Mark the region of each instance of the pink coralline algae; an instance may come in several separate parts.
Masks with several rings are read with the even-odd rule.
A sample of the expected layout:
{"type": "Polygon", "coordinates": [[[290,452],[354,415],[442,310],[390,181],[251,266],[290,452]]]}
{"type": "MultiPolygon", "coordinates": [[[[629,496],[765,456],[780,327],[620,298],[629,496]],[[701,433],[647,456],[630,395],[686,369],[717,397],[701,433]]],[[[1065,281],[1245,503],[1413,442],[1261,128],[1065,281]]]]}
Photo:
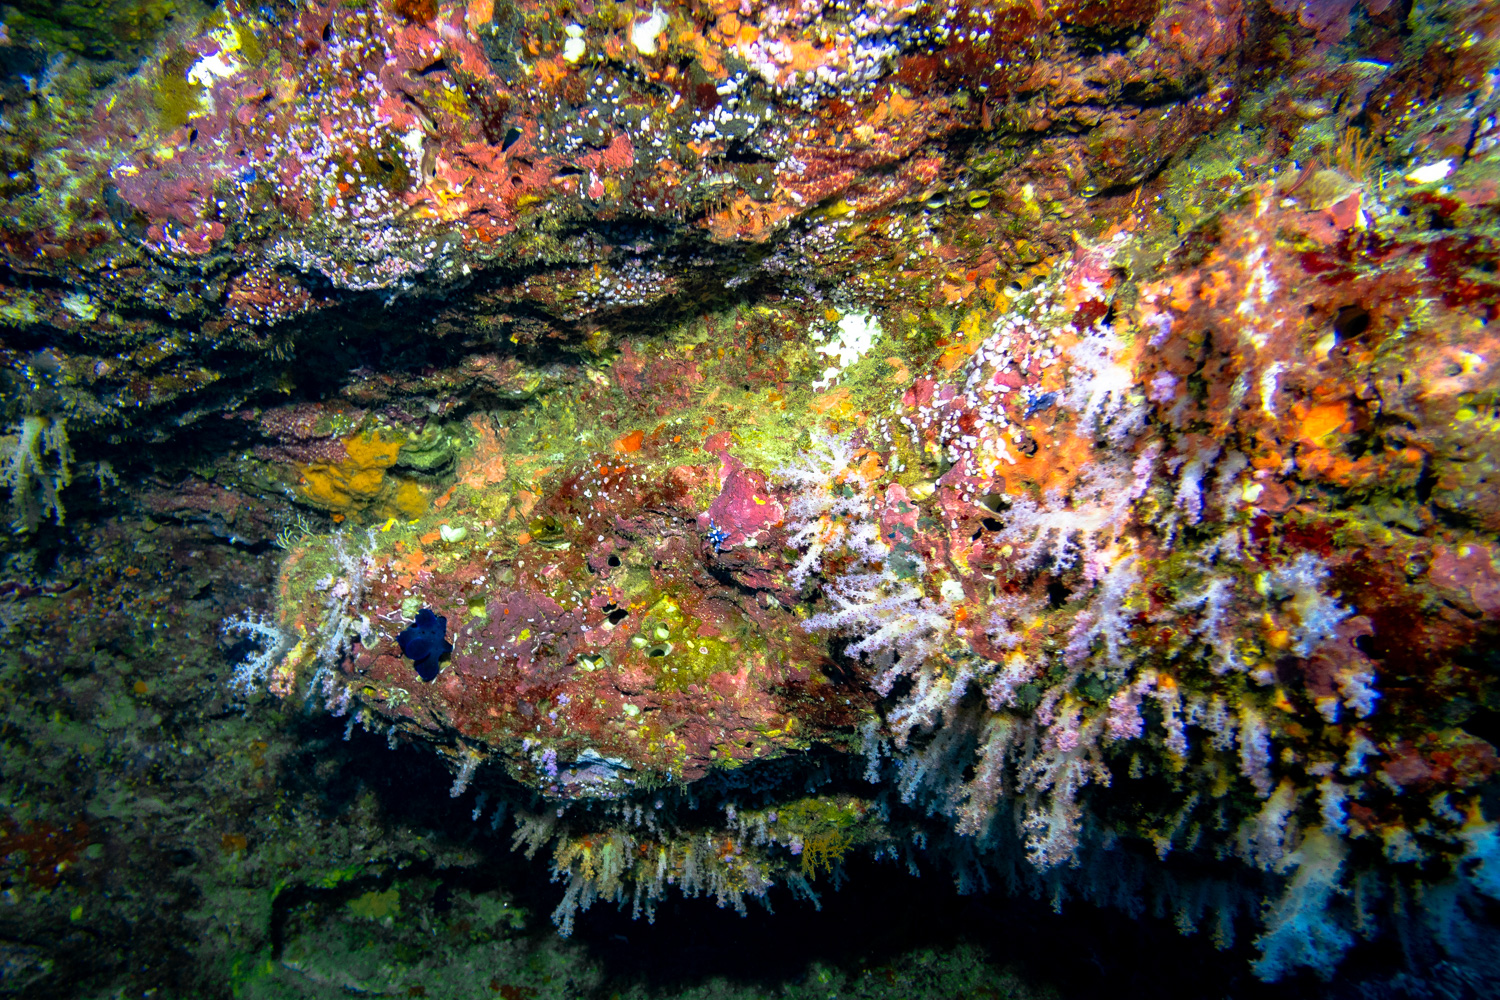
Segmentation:
{"type": "Polygon", "coordinates": [[[321,305],[295,278],[273,272],[248,272],[237,276],[229,283],[227,315],[234,321],[254,325],[270,325],[317,308],[321,305]]]}
{"type": "Polygon", "coordinates": [[[720,529],[720,535],[712,542],[717,551],[739,547],[754,548],[770,540],[770,530],[784,523],[785,511],[768,487],[766,474],[758,470],[747,470],[741,461],[725,453],[722,459],[719,477],[722,483],[722,490],[698,520],[700,530],[720,529]]]}
{"type": "Polygon", "coordinates": [[[1484,615],[1500,614],[1500,560],[1493,545],[1463,544],[1455,547],[1437,545],[1429,572],[1433,583],[1474,611],[1484,615]]]}

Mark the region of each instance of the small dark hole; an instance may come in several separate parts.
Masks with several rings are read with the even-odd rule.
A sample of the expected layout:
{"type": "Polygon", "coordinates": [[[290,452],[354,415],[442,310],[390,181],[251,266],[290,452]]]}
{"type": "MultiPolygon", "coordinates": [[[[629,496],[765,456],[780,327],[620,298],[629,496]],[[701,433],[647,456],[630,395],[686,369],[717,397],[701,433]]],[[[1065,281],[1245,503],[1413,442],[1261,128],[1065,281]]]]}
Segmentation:
{"type": "Polygon", "coordinates": [[[612,554],[607,557],[607,564],[611,567],[617,567],[621,565],[621,561],[617,555],[612,554]]]}
{"type": "Polygon", "coordinates": [[[198,129],[195,127],[191,129],[189,137],[189,145],[195,143],[198,137],[198,129]]]}
{"type": "Polygon", "coordinates": [[[628,617],[628,610],[621,608],[609,613],[608,618],[609,622],[613,625],[618,625],[628,617]]]}
{"type": "Polygon", "coordinates": [[[1419,502],[1426,503],[1430,499],[1436,484],[1437,478],[1429,466],[1425,464],[1415,485],[1415,493],[1419,502]]]}
{"type": "Polygon", "coordinates": [[[653,658],[659,658],[667,656],[667,649],[664,647],[653,647],[650,651],[649,656],[653,658]]]}
{"type": "Polygon", "coordinates": [[[986,530],[994,532],[1002,530],[1004,526],[1001,522],[993,518],[986,517],[982,519],[981,523],[986,530]]]}
{"type": "Polygon", "coordinates": [[[331,36],[331,22],[323,28],[321,36],[323,41],[326,42],[330,40],[331,36]]]}
{"type": "Polygon", "coordinates": [[[513,145],[520,139],[523,133],[518,127],[512,126],[506,132],[502,142],[502,151],[508,150],[513,145]]]}
{"type": "Polygon", "coordinates": [[[1356,339],[1369,330],[1371,323],[1370,315],[1362,306],[1356,305],[1341,307],[1334,320],[1333,325],[1335,333],[1343,340],[1349,340],[1356,339]]]}
{"type": "Polygon", "coordinates": [[[1050,607],[1053,609],[1059,609],[1067,603],[1068,589],[1062,582],[1054,581],[1047,585],[1047,593],[1050,607]]]}
{"type": "Polygon", "coordinates": [[[1462,724],[1462,728],[1467,732],[1494,745],[1500,745],[1500,712],[1482,708],[1473,712],[1462,724]]]}
{"type": "Polygon", "coordinates": [[[227,648],[222,652],[226,662],[236,664],[240,662],[257,648],[255,642],[249,638],[243,638],[227,648]]]}

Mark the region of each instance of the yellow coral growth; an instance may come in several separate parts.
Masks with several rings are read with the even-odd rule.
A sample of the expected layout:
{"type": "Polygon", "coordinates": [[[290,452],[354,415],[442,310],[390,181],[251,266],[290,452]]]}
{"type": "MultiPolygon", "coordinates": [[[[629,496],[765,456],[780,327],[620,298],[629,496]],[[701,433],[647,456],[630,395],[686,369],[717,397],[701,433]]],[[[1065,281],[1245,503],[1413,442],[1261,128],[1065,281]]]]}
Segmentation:
{"type": "Polygon", "coordinates": [[[358,510],[368,505],[380,492],[388,469],[396,462],[401,446],[401,437],[385,437],[380,431],[371,431],[343,440],[346,457],[338,463],[315,462],[298,467],[302,480],[300,494],[304,501],[327,510],[341,512],[358,510]]]}
{"type": "Polygon", "coordinates": [[[852,835],[840,829],[831,829],[809,836],[804,843],[801,858],[801,867],[803,875],[810,878],[815,877],[820,869],[832,872],[834,868],[841,860],[853,841],[852,835]]]}
{"type": "Polygon", "coordinates": [[[394,511],[396,515],[408,520],[419,518],[427,512],[429,505],[429,494],[419,483],[403,479],[397,487],[388,507],[394,511]]]}

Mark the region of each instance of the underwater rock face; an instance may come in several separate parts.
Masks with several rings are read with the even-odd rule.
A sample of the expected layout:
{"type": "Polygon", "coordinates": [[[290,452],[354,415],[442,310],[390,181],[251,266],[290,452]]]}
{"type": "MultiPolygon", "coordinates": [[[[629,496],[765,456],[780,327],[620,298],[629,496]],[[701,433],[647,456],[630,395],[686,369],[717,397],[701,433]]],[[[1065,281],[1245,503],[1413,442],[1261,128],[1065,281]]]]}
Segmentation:
{"type": "MultiPolygon", "coordinates": [[[[370,533],[367,553],[349,554],[361,541],[311,542],[294,550],[283,567],[284,628],[317,636],[357,620],[358,642],[324,683],[404,729],[500,754],[514,777],[559,797],[614,795],[641,782],[699,779],[712,767],[727,767],[807,746],[806,733],[834,732],[858,718],[849,701],[865,706],[869,697],[856,687],[828,705],[833,688],[818,670],[827,653],[786,609],[729,591],[705,567],[692,525],[692,484],[713,481],[711,468],[677,466],[653,482],[640,462],[599,455],[538,502],[521,533],[478,523],[455,542],[422,522],[370,533]],[[393,648],[389,623],[402,622],[413,604],[421,604],[413,630],[435,609],[454,623],[452,653],[433,685],[417,683],[408,640],[393,648]],[[335,576],[350,565],[363,579],[343,593],[310,582],[331,567],[335,576]]],[[[464,523],[467,504],[451,503],[445,523],[464,523]]],[[[296,669],[297,658],[277,670],[296,669]]]]}
{"type": "MultiPolygon", "coordinates": [[[[1082,248],[1030,287],[964,313],[965,336],[920,376],[902,356],[850,360],[841,386],[785,397],[775,388],[669,405],[673,373],[640,403],[656,426],[531,474],[517,504],[473,469],[535,464],[537,456],[494,437],[465,457],[439,514],[295,547],[282,568],[281,628],[305,639],[272,680],[283,691],[302,673],[337,711],[355,707],[367,724],[434,741],[460,761],[459,791],[486,760],[558,804],[596,798],[619,802],[616,823],[547,821],[522,839],[555,842],[554,868],[573,882],[558,922],[596,895],[654,899],[693,856],[680,842],[707,835],[737,860],[713,890],[732,898],[817,872],[807,853],[899,841],[884,798],[923,804],[982,853],[1016,837],[1036,875],[1068,882],[1065,866],[1116,837],[1149,843],[1158,856],[1223,850],[1288,881],[1262,934],[1257,972],[1271,980],[1303,966],[1328,974],[1355,940],[1337,899],[1351,883],[1372,894],[1404,864],[1440,864],[1481,896],[1490,822],[1479,804],[1500,760],[1452,711],[1485,718],[1494,673],[1472,656],[1494,637],[1493,478],[1479,470],[1498,451],[1473,444],[1494,422],[1464,402],[1495,398],[1497,376],[1474,312],[1493,308],[1489,286],[1456,299],[1439,271],[1409,263],[1431,252],[1426,232],[1393,221],[1376,244],[1350,215],[1338,241],[1325,238],[1328,214],[1296,200],[1296,177],[1251,188],[1219,216],[1223,235],[1194,262],[1127,283],[1128,232],[1082,248]],[[632,793],[775,761],[816,743],[863,755],[873,791],[804,805],[816,819],[799,827],[794,802],[754,811],[718,787],[736,821],[718,833],[632,825],[632,793]],[[459,621],[451,670],[428,690],[389,646],[395,628],[429,605],[459,621]],[[602,837],[623,857],[674,858],[601,870],[591,847],[602,837]],[[699,428],[708,464],[684,464],[680,428],[699,428]],[[347,637],[346,656],[311,656],[334,635],[347,637]],[[1409,378],[1450,356],[1443,378],[1409,378]],[[1319,923],[1315,948],[1302,943],[1309,912],[1319,923]]],[[[580,415],[650,389],[630,367],[593,383],[580,415]]],[[[1232,911],[1254,905],[1229,897],[1203,907],[1232,911]]]]}
{"type": "Polygon", "coordinates": [[[3,217],[9,448],[3,475],[19,532],[61,524],[74,464],[131,464],[128,443],[198,437],[201,461],[168,460],[122,489],[146,511],[285,548],[272,608],[228,623],[261,647],[234,672],[235,691],[298,698],[451,760],[456,798],[472,784],[514,808],[517,842],[567,883],[558,926],[600,898],[647,913],[672,888],[738,905],[779,885],[804,895],[851,850],[941,865],[967,887],[996,874],[1016,887],[1173,911],[1181,927],[1256,938],[1256,976],[1331,975],[1360,937],[1381,941],[1412,919],[1481,925],[1497,891],[1497,641],[1500,637],[1500,281],[1496,281],[1500,14],[1479,5],[1085,2],[796,8],[770,3],[552,7],[463,4],[326,4],[285,11],[234,3],[162,35],[156,55],[86,99],[81,68],[27,86],[34,111],[0,143],[18,165],[3,217]]]}

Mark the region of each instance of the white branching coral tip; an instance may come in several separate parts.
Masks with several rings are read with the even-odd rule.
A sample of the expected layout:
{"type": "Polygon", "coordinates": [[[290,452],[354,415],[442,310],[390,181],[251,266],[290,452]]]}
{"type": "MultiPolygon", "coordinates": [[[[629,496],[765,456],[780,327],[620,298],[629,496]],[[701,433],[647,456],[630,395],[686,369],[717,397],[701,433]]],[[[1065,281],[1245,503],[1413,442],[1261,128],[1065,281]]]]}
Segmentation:
{"type": "Polygon", "coordinates": [[[457,798],[464,794],[483,759],[482,755],[472,748],[467,748],[462,755],[460,766],[450,791],[450,798],[457,798]]]}
{"type": "Polygon", "coordinates": [[[259,648],[249,654],[233,669],[228,686],[242,696],[247,696],[257,687],[265,684],[271,672],[292,644],[290,636],[279,628],[268,615],[247,613],[239,617],[226,620],[222,626],[224,632],[249,637],[259,648]]]}
{"type": "Polygon", "coordinates": [[[1072,364],[1065,404],[1080,414],[1083,427],[1096,429],[1099,435],[1116,444],[1121,444],[1144,429],[1147,411],[1144,390],[1136,386],[1136,376],[1131,366],[1116,359],[1125,352],[1125,344],[1109,326],[1099,325],[1094,328],[1069,351],[1072,364]]]}
{"type": "Polygon", "coordinates": [[[811,575],[820,571],[823,552],[847,547],[869,561],[880,561],[889,551],[879,538],[879,527],[872,519],[871,491],[873,486],[860,471],[850,443],[816,431],[810,445],[799,463],[777,469],[776,474],[781,480],[801,488],[787,506],[787,523],[794,530],[787,543],[804,553],[787,575],[795,586],[801,587],[811,575]]]}

